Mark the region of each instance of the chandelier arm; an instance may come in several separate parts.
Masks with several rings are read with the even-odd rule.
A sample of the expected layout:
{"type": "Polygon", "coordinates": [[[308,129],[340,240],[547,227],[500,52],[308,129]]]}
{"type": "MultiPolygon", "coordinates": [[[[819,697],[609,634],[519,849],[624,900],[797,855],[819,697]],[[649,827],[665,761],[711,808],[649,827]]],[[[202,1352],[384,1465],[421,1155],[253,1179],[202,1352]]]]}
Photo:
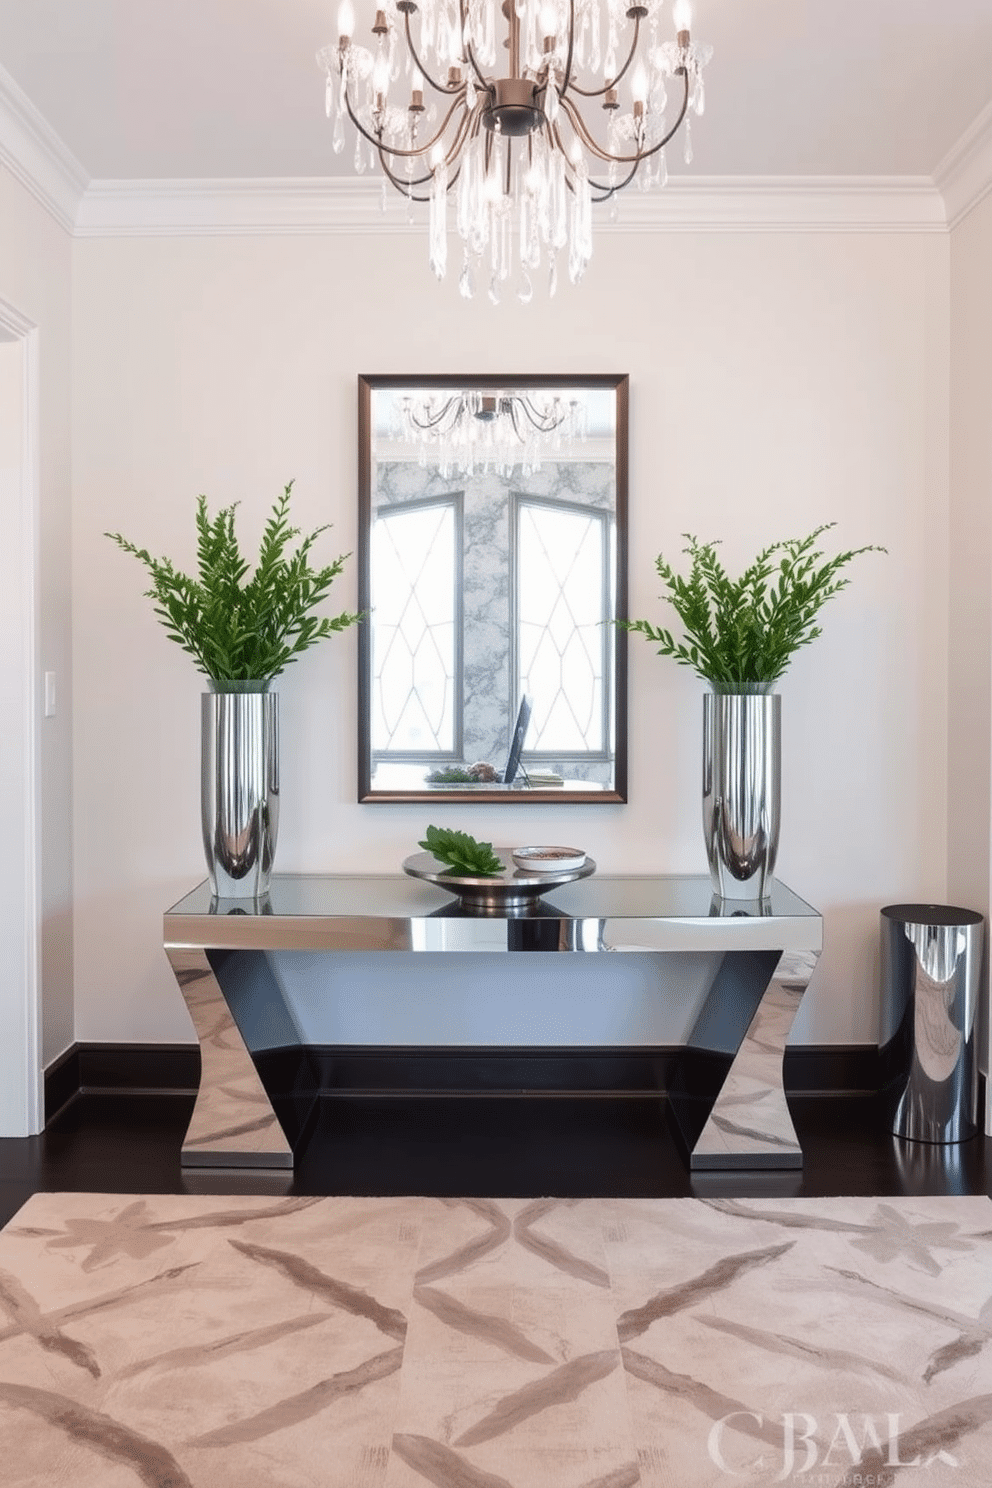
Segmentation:
{"type": "MultiPolygon", "coordinates": [[[[346,88],[344,92],[344,98],[346,110],[351,121],[361,136],[365,139],[380,153],[386,148],[383,144],[381,137],[369,131],[361,122],[353,108],[350,96],[346,88]]],[[[412,154],[419,154],[420,152],[409,151],[403,153],[412,154]]]]}
{"type": "MultiPolygon", "coordinates": [[[[463,113],[458,123],[451,145],[445,155],[445,162],[450,165],[461,153],[475,116],[476,110],[469,111],[466,105],[463,113]]],[[[459,101],[455,101],[438,133],[430,143],[431,146],[440,139],[459,101]]],[[[454,185],[461,168],[460,163],[448,183],[448,191],[454,185]]]]}
{"type": "Polygon", "coordinates": [[[430,415],[430,405],[425,402],[424,408],[425,418],[423,422],[418,417],[414,408],[407,409],[407,415],[418,430],[426,432],[438,427],[452,408],[463,401],[462,396],[449,398],[445,401],[435,416],[430,415]]]}
{"type": "MultiPolygon", "coordinates": [[[[689,81],[687,69],[679,68],[684,80],[684,97],[677,119],[669,131],[656,144],[633,155],[615,155],[605,150],[592,138],[584,121],[571,101],[563,98],[561,102],[573,128],[591,152],[599,158],[609,163],[637,165],[655,154],[667,145],[677,132],[687,114],[689,99],[689,81]]],[[[554,132],[559,148],[563,148],[556,126],[554,132]]]]}
{"type": "MultiPolygon", "coordinates": [[[[633,157],[631,168],[623,180],[612,186],[588,177],[590,188],[602,193],[592,198],[594,202],[599,203],[610,199],[618,192],[626,188],[634,178],[644,156],[633,157]]],[[[573,107],[569,112],[570,119],[580,138],[584,136],[592,150],[602,159],[611,163],[619,163],[619,159],[601,151],[585,130],[583,122],[573,107]]],[[[560,152],[567,157],[560,135],[556,125],[553,132],[556,145],[560,152]]],[[[571,178],[566,176],[566,184],[573,193],[575,189],[571,178]]]]}
{"type": "MultiPolygon", "coordinates": [[[[386,151],[388,147],[378,146],[378,157],[385,176],[404,197],[413,202],[420,203],[428,203],[431,199],[429,195],[424,196],[415,194],[411,187],[424,184],[432,179],[432,173],[414,179],[410,181],[405,181],[395,174],[386,160],[386,151]]],[[[448,184],[448,191],[454,186],[460,173],[460,164],[451,177],[448,184]]]]}
{"type": "MultiPolygon", "coordinates": [[[[571,100],[562,97],[561,102],[563,110],[576,134],[591,152],[601,160],[610,163],[618,159],[602,148],[590,133],[582,117],[571,100]]],[[[570,158],[562,140],[557,123],[551,127],[556,146],[565,157],[567,163],[571,165],[570,158]]]]}
{"type": "Polygon", "coordinates": [[[624,179],[611,186],[589,178],[590,187],[599,190],[602,194],[592,199],[598,203],[608,200],[627,187],[634,178],[641,162],[638,158],[633,164],[624,179]]]}
{"type": "Polygon", "coordinates": [[[442,411],[443,418],[437,421],[438,438],[447,438],[455,434],[469,411],[468,395],[463,392],[445,401],[442,411]]]}
{"type": "MultiPolygon", "coordinates": [[[[350,96],[345,90],[345,104],[349,117],[361,135],[381,153],[385,150],[391,157],[410,158],[422,158],[440,140],[459,103],[464,103],[465,99],[456,96],[435,135],[428,141],[416,149],[405,149],[401,147],[385,145],[380,137],[368,131],[358,118],[352,106],[350,96]]],[[[460,150],[461,141],[459,137],[463,131],[465,118],[470,117],[466,106],[466,112],[455,138],[455,143],[460,150]]],[[[446,160],[450,161],[457,152],[453,145],[451,153],[446,153],[446,160]]],[[[430,179],[429,175],[420,179],[430,179]]]]}
{"type": "Polygon", "coordinates": [[[449,96],[460,92],[465,87],[464,83],[452,86],[440,84],[433,77],[421,59],[414,44],[410,22],[410,12],[404,12],[405,35],[408,47],[415,63],[425,78],[436,91],[449,96]]]}
{"type": "Polygon", "coordinates": [[[639,41],[640,17],[634,17],[634,33],[629,53],[622,67],[616,74],[612,81],[606,82],[602,88],[591,90],[587,90],[572,82],[571,87],[572,91],[586,98],[602,97],[622,80],[632,65],[639,41]]]}
{"type": "Polygon", "coordinates": [[[566,416],[563,412],[560,417],[555,418],[553,413],[541,414],[540,410],[533,406],[527,397],[521,397],[516,400],[522,410],[535,430],[540,433],[551,433],[564,421],[566,416]]]}

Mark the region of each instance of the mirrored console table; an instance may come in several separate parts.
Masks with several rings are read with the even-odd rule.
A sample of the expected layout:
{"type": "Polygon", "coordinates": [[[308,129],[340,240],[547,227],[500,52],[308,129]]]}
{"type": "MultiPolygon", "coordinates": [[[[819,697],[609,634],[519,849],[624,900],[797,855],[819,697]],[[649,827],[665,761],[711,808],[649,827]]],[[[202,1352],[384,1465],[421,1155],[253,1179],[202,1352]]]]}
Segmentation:
{"type": "MultiPolygon", "coordinates": [[[[782,1076],[785,1042],[822,946],[821,915],[777,880],[769,900],[759,905],[713,899],[709,877],[597,875],[553,888],[522,912],[471,912],[439,886],[406,876],[276,875],[265,901],[213,900],[204,882],[164,914],[164,946],[195,1026],[202,1058],[200,1091],[182,1150],[183,1167],[288,1169],[319,1095],[319,1081],[307,1072],[306,1048],[271,961],[279,951],[471,954],[475,952],[600,954],[633,951],[697,955],[706,962],[706,988],[663,1097],[688,1161],[693,1170],[802,1168],[802,1154],[785,1099],[782,1076]],[[295,1055],[287,1094],[271,1098],[256,1069],[262,1026],[265,1050],[284,1049],[295,1055]]],[[[662,974],[657,996],[666,996],[662,974]]]]}

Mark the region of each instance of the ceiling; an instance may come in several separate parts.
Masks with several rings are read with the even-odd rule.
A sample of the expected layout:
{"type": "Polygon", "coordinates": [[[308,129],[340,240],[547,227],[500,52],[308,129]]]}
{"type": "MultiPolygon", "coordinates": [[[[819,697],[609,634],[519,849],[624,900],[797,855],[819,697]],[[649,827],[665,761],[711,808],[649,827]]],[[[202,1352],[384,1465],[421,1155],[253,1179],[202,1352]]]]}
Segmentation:
{"type": "MultiPolygon", "coordinates": [[[[336,36],[337,0],[0,0],[0,63],[93,180],[293,178],[351,174],[350,151],[333,156],[315,51],[336,36]]],[[[931,177],[980,116],[992,114],[992,0],[721,0],[695,0],[694,37],[715,47],[707,78],[707,109],[693,130],[695,160],[688,172],[676,150],[669,168],[698,177],[931,177]]],[[[373,0],[356,0],[359,39],[373,0]]]]}

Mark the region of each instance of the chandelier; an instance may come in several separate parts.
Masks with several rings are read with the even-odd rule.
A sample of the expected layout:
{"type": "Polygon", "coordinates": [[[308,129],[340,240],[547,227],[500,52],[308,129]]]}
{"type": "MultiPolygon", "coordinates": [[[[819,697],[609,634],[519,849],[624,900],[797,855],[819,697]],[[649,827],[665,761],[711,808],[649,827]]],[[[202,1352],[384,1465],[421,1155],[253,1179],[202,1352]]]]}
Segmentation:
{"type": "Polygon", "coordinates": [[[523,303],[533,298],[532,274],[546,264],[550,294],[556,291],[559,255],[565,252],[569,279],[578,282],[592,254],[592,208],[637,180],[644,188],[667,181],[664,147],[684,124],[685,163],[692,162],[690,115],[704,109],[703,70],[713,51],[691,41],[689,0],[673,0],[674,41],[659,39],[662,0],[502,0],[500,20],[493,0],[384,0],[375,13],[372,50],[354,42],[355,17],[352,0],[342,0],[338,14],[339,39],[316,54],[327,78],[326,99],[335,153],[345,148],[345,115],[356,130],[355,170],[379,164],[385,179],[412,202],[429,202],[429,263],[439,280],[447,271],[449,213],[462,244],[459,289],[467,299],[487,279],[489,298],[497,304],[509,283],[523,303]],[[593,110],[604,116],[594,127],[593,110]]]}
{"type": "Polygon", "coordinates": [[[396,403],[398,431],[405,440],[420,445],[419,464],[436,466],[442,478],[492,471],[506,477],[519,467],[524,475],[536,473],[543,459],[561,450],[564,443],[586,438],[587,420],[585,404],[579,399],[566,400],[553,396],[467,391],[448,396],[402,397],[396,403]]]}

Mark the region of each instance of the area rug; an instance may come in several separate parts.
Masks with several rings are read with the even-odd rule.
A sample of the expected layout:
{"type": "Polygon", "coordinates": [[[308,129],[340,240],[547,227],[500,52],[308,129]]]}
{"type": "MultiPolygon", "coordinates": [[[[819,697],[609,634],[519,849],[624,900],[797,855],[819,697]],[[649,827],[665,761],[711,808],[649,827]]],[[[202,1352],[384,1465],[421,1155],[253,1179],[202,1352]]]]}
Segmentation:
{"type": "Polygon", "coordinates": [[[806,1200],[492,1200],[203,1197],[40,1194],[28,1201],[0,1237],[0,1479],[4,1484],[114,1488],[630,1488],[783,1483],[813,1488],[992,1486],[992,1203],[982,1197],[806,1200]]]}

